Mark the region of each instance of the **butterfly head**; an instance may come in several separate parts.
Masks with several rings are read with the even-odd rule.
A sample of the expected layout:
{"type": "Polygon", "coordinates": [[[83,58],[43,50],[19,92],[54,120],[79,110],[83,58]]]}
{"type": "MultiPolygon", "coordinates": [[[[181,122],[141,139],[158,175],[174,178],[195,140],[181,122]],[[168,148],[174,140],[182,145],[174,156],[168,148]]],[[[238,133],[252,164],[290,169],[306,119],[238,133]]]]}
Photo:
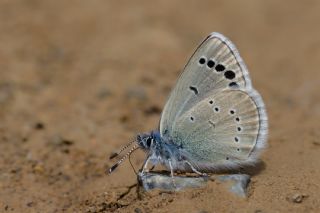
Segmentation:
{"type": "Polygon", "coordinates": [[[144,150],[150,150],[151,146],[152,147],[154,143],[154,137],[153,139],[152,134],[140,134],[138,135],[137,136],[137,142],[141,149],[142,148],[144,150]]]}
{"type": "Polygon", "coordinates": [[[137,142],[140,148],[144,150],[149,150],[155,147],[158,141],[160,140],[160,136],[158,132],[150,132],[152,133],[142,134],[137,135],[137,142]]]}

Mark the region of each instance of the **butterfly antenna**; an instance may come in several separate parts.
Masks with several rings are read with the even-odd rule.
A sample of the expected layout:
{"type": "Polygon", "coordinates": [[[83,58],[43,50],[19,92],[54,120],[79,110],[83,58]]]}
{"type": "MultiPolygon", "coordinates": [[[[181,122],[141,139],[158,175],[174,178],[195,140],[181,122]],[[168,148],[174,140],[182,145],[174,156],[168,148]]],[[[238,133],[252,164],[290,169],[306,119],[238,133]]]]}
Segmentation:
{"type": "Polygon", "coordinates": [[[111,167],[108,171],[109,174],[113,172],[126,158],[130,156],[132,152],[139,148],[139,147],[138,145],[134,145],[130,151],[125,155],[116,163],[111,167]]]}
{"type": "Polygon", "coordinates": [[[123,151],[129,147],[133,142],[136,142],[136,140],[134,140],[130,142],[119,150],[120,151],[111,154],[109,158],[110,160],[116,157],[123,151]]]}

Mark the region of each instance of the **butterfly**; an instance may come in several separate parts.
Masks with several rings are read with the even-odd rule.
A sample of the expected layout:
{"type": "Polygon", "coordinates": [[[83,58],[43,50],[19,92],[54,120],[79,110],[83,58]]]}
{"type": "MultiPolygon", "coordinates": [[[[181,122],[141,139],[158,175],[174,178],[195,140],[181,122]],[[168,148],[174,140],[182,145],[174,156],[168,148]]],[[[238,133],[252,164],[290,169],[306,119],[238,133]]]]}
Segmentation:
{"type": "Polygon", "coordinates": [[[268,133],[268,119],[264,103],[259,93],[253,88],[247,68],[234,44],[222,34],[213,32],[198,46],[186,65],[168,99],[162,112],[158,129],[148,133],[138,134],[135,140],[131,142],[110,158],[118,156],[121,152],[131,146],[131,150],[109,169],[109,173],[113,172],[135,149],[142,149],[148,154],[142,168],[142,173],[148,171],[148,164],[156,165],[160,163],[170,170],[172,177],[175,171],[188,172],[194,172],[200,175],[206,175],[206,172],[213,172],[223,169],[236,169],[246,165],[251,165],[257,163],[259,155],[266,145],[268,133]]]}

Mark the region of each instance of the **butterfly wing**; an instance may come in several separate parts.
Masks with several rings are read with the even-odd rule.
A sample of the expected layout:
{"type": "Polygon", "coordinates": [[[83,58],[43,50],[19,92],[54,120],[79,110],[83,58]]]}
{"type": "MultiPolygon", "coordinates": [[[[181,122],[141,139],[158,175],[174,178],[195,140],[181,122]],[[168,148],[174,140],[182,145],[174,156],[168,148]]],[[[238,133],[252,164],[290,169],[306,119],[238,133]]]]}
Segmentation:
{"type": "Polygon", "coordinates": [[[234,167],[245,164],[255,162],[258,151],[263,148],[265,136],[261,133],[266,131],[266,116],[259,112],[263,106],[261,100],[256,92],[249,94],[245,91],[239,90],[222,90],[218,92],[212,92],[187,111],[178,117],[171,136],[174,142],[178,144],[186,154],[189,160],[196,166],[202,170],[209,170],[224,167],[234,167]]]}
{"type": "Polygon", "coordinates": [[[160,122],[160,133],[162,137],[167,137],[182,148],[198,166],[198,168],[205,168],[209,169],[214,167],[225,166],[230,167],[248,162],[254,161],[257,153],[263,146],[266,140],[267,130],[267,118],[263,102],[259,94],[252,88],[250,78],[247,69],[236,48],[227,38],[220,34],[216,33],[212,33],[206,38],[191,57],[169,97],[162,114],[160,122]]]}

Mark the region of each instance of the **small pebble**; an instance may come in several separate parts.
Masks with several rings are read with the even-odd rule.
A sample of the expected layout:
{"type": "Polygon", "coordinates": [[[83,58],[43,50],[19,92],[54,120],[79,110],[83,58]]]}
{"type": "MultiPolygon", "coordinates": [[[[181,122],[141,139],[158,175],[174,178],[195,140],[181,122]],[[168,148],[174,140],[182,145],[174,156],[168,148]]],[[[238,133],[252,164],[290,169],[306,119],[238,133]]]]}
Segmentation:
{"type": "Polygon", "coordinates": [[[59,135],[53,135],[50,139],[49,143],[52,145],[57,146],[70,146],[74,144],[74,141],[67,139],[66,139],[59,135]]]}
{"type": "Polygon", "coordinates": [[[296,193],[298,194],[294,194],[291,198],[291,202],[296,203],[302,203],[303,200],[305,200],[303,199],[307,197],[307,195],[300,194],[296,193]]]}
{"type": "Polygon", "coordinates": [[[98,212],[97,207],[93,206],[89,206],[88,208],[87,206],[86,212],[90,213],[94,212],[98,212]]]}
{"type": "Polygon", "coordinates": [[[34,127],[36,130],[43,130],[45,127],[43,123],[39,122],[37,122],[34,127]]]}
{"type": "Polygon", "coordinates": [[[34,172],[39,174],[43,174],[44,172],[44,167],[42,165],[38,164],[34,166],[33,169],[34,172]]]}
{"type": "Polygon", "coordinates": [[[143,213],[143,211],[139,208],[135,208],[134,212],[137,213],[143,213]]]}
{"type": "Polygon", "coordinates": [[[33,207],[34,206],[34,202],[30,201],[32,202],[28,202],[26,205],[29,207],[33,207]]]}

